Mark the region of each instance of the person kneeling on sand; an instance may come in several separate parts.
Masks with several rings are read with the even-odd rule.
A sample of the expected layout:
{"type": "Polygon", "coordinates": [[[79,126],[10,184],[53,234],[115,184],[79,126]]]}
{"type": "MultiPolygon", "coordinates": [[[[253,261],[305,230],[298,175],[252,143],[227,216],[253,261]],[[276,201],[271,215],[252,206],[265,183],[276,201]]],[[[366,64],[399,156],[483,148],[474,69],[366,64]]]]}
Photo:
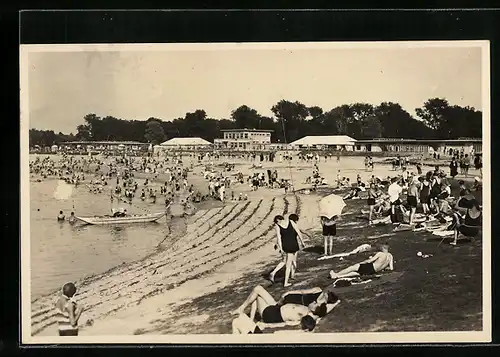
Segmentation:
{"type": "MultiPolygon", "coordinates": [[[[276,324],[283,323],[287,325],[296,325],[304,322],[304,319],[309,320],[309,316],[316,321],[320,318],[325,316],[341,301],[337,299],[334,304],[327,304],[329,295],[321,293],[316,300],[311,302],[308,306],[294,303],[282,303],[276,302],[274,298],[261,286],[256,286],[242,305],[230,313],[234,315],[245,315],[245,311],[247,307],[251,306],[250,315],[250,320],[255,322],[255,316],[257,309],[261,317],[261,322],[268,324],[276,324]],[[323,296],[320,301],[319,296],[323,296]]],[[[285,295],[282,299],[286,299],[285,295]]],[[[255,333],[254,329],[251,333],[255,333]]]]}
{"type": "Polygon", "coordinates": [[[393,271],[393,257],[391,253],[389,253],[389,246],[384,244],[380,246],[380,251],[378,252],[372,257],[360,263],[355,264],[337,273],[330,271],[330,278],[335,279],[367,275],[374,275],[386,269],[393,271]]]}

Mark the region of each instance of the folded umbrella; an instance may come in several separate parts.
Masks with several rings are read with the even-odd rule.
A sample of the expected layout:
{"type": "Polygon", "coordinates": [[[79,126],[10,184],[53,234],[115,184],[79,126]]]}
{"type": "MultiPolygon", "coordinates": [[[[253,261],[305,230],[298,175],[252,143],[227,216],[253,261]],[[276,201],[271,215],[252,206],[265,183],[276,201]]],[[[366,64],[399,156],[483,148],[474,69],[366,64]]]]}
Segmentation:
{"type": "Polygon", "coordinates": [[[319,215],[330,219],[335,216],[340,216],[343,209],[346,205],[342,197],[335,194],[330,194],[332,195],[327,196],[320,200],[319,205],[319,215]]]}

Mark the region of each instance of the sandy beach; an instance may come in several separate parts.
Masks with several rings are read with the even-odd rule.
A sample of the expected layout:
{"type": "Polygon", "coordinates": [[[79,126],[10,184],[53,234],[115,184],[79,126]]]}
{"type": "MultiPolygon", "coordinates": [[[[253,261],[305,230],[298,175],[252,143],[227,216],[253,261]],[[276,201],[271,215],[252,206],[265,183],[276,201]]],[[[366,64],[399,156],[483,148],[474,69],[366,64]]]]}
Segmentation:
{"type": "MultiPolygon", "coordinates": [[[[77,282],[78,289],[77,300],[86,307],[80,322],[82,326],[80,334],[89,336],[172,333],[229,333],[231,319],[229,311],[243,301],[250,289],[257,284],[267,284],[261,275],[278,262],[279,256],[273,248],[275,241],[273,218],[277,214],[297,213],[300,217],[299,225],[312,239],[306,243],[311,248],[300,256],[296,287],[309,288],[321,275],[320,284],[329,284],[324,278],[329,269],[335,268],[339,261],[328,261],[316,266],[311,266],[311,262],[316,262],[314,246],[322,243],[319,233],[318,207],[321,194],[285,194],[283,189],[260,188],[253,192],[246,183],[236,185],[227,191],[248,194],[249,201],[229,201],[219,207],[201,209],[187,219],[186,233],[177,239],[172,245],[141,260],[128,264],[123,264],[101,274],[97,274],[77,282]],[[223,293],[229,288],[232,293],[223,293]]],[[[335,248],[343,251],[363,243],[386,239],[395,236],[391,229],[375,229],[368,233],[365,221],[356,220],[354,215],[359,214],[361,202],[349,202],[344,212],[345,216],[339,224],[340,231],[335,248]],[[363,236],[356,237],[356,233],[363,232],[363,236]]],[[[394,173],[388,165],[376,164],[374,172],[364,171],[362,157],[343,157],[339,163],[334,158],[319,162],[320,174],[333,183],[340,168],[342,176],[349,177],[353,182],[358,172],[365,181],[372,175],[385,177],[394,173]]],[[[303,183],[311,173],[313,164],[299,163],[295,159],[291,164],[276,162],[263,162],[263,169],[252,169],[250,163],[236,160],[236,170],[245,173],[277,168],[280,178],[291,178],[297,191],[308,186],[303,183]]],[[[53,305],[59,291],[32,300],[32,334],[37,335],[57,335],[53,305]]],[[[201,176],[200,170],[194,170],[189,179],[196,181],[196,187],[206,187],[206,182],[201,176]]],[[[407,241],[409,235],[418,235],[412,232],[406,232],[399,242],[407,241]]],[[[282,286],[276,284],[271,287],[277,292],[284,291],[282,286]]],[[[472,316],[480,310],[480,301],[478,306],[474,306],[472,316]]],[[[480,261],[473,264],[479,273],[481,266],[480,261]]],[[[384,329],[382,322],[377,328],[364,326],[368,329],[384,329]]],[[[333,190],[325,186],[324,190],[333,190]]]]}

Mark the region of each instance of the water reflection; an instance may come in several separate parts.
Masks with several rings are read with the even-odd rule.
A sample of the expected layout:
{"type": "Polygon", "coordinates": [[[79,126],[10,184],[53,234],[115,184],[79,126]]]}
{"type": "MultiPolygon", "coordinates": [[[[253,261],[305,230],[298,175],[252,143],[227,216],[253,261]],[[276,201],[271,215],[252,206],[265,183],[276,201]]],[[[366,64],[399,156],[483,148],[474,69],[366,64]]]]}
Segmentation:
{"type": "MultiPolygon", "coordinates": [[[[83,186],[74,190],[72,200],[58,201],[53,198],[55,183],[48,180],[40,183],[31,184],[30,191],[31,218],[30,227],[32,293],[33,297],[52,292],[68,281],[77,281],[85,276],[104,272],[124,262],[129,262],[140,259],[154,251],[156,247],[166,236],[168,229],[164,223],[158,224],[128,225],[100,226],[86,225],[79,222],[73,225],[68,222],[59,222],[55,219],[61,210],[67,215],[72,211],[81,216],[89,216],[109,214],[109,198],[105,195],[97,195],[89,193],[83,186]]],[[[134,215],[133,209],[128,209],[134,215]]]]}

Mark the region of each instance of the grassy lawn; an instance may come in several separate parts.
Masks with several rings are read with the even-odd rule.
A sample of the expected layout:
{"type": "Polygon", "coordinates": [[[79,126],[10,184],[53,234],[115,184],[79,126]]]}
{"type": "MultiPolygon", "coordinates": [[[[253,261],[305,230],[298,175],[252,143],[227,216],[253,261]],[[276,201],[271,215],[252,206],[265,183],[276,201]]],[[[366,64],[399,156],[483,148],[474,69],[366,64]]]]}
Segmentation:
{"type": "MultiPolygon", "coordinates": [[[[394,233],[392,224],[381,227],[367,227],[366,222],[356,217],[365,204],[365,200],[351,200],[347,202],[346,212],[338,229],[334,252],[350,251],[361,244],[368,243],[375,249],[378,243],[388,243],[395,260],[395,271],[400,273],[396,280],[385,276],[376,282],[364,284],[358,288],[339,288],[334,290],[343,302],[319,322],[315,332],[430,331],[469,331],[482,329],[482,237],[478,237],[473,241],[460,244],[453,248],[446,239],[440,246],[441,238],[426,232],[399,231],[394,233]],[[426,260],[417,256],[418,251],[434,255],[426,260]]],[[[281,284],[272,284],[264,279],[262,275],[273,269],[280,259],[277,255],[275,260],[261,266],[249,267],[248,274],[224,288],[193,300],[173,312],[174,316],[209,315],[204,323],[182,327],[188,333],[231,333],[231,317],[229,312],[241,304],[256,285],[262,285],[277,299],[285,290],[281,284]]],[[[337,258],[321,261],[317,260],[322,251],[322,237],[318,223],[318,231],[308,232],[312,237],[309,248],[299,254],[298,271],[294,288],[327,287],[331,282],[327,275],[330,270],[338,271],[371,255],[373,251],[350,256],[341,261],[337,258]]],[[[156,320],[157,333],[174,333],[178,326],[156,320]]],[[[453,194],[457,196],[456,187],[454,183],[453,194]]]]}

